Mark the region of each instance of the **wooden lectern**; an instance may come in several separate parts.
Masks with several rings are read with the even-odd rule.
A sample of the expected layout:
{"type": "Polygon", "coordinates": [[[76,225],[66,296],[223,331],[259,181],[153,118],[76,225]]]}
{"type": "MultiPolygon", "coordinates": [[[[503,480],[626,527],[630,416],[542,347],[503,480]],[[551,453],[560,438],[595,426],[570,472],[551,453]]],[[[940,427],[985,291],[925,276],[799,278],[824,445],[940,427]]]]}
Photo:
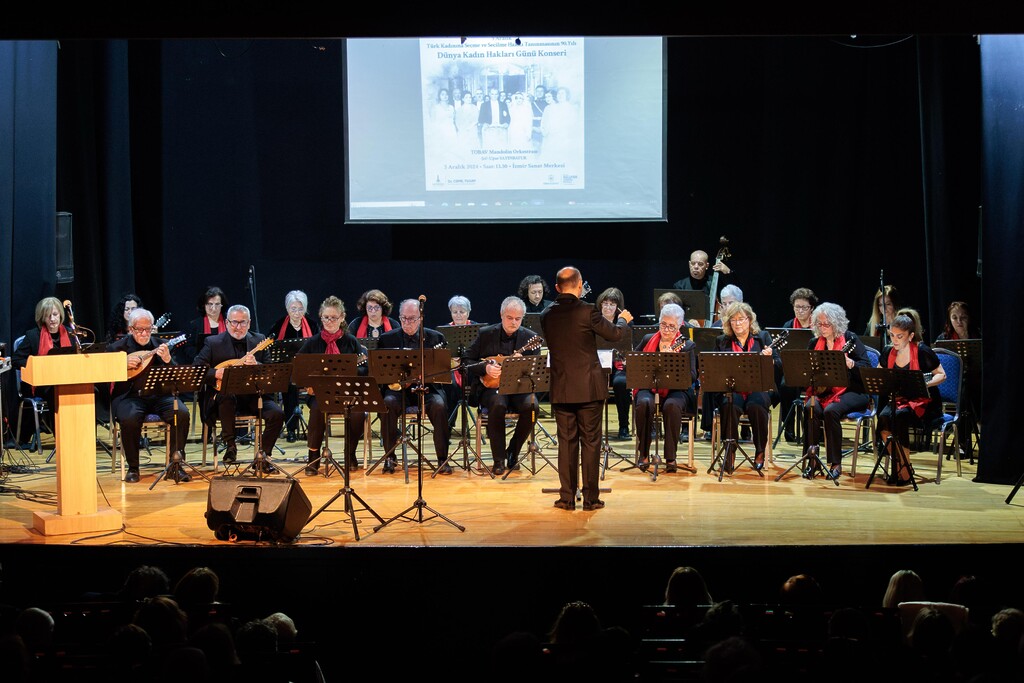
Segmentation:
{"type": "Polygon", "coordinates": [[[55,419],[57,512],[33,512],[34,528],[46,535],[115,530],[122,527],[122,514],[111,507],[99,507],[97,503],[96,470],[96,433],[94,384],[127,380],[127,361],[125,352],[90,354],[86,353],[39,356],[30,356],[21,374],[23,381],[34,386],[53,386],[55,390],[55,419]]]}

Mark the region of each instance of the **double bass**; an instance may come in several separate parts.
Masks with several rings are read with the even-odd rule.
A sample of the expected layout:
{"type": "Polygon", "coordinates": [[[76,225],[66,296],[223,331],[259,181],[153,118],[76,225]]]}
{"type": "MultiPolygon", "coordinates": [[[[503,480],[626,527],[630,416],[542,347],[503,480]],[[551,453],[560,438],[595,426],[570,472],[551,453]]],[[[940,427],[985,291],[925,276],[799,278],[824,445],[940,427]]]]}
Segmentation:
{"type": "Polygon", "coordinates": [[[728,240],[725,236],[721,236],[719,241],[720,243],[720,248],[716,255],[715,262],[712,271],[709,295],[709,316],[704,322],[704,327],[709,328],[713,326],[717,313],[717,309],[716,304],[718,296],[718,286],[720,271],[714,270],[714,266],[724,263],[725,259],[731,256],[728,247],[728,240]]]}

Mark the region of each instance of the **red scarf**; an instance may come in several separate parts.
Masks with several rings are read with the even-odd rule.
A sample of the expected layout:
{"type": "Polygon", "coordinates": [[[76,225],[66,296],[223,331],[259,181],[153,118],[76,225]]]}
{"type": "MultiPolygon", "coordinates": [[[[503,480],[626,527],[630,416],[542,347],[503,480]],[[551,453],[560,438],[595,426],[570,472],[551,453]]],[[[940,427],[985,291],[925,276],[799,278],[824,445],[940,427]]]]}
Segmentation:
{"type": "MultiPolygon", "coordinates": [[[[369,326],[368,317],[364,315],[357,330],[356,337],[359,338],[366,338],[368,326],[369,326]]],[[[385,332],[391,331],[392,327],[387,316],[382,317],[382,322],[385,332]]]]}
{"type": "MultiPolygon", "coordinates": [[[[301,319],[301,338],[307,338],[312,336],[311,330],[305,315],[301,319]]],[[[284,339],[289,325],[290,325],[290,318],[286,316],[277,335],[277,339],[280,340],[284,339]]]]}
{"type": "Polygon", "coordinates": [[[340,350],[335,342],[344,334],[341,330],[335,333],[330,333],[325,330],[321,330],[320,336],[327,343],[325,354],[334,355],[340,354],[340,350]]]}
{"type": "MultiPolygon", "coordinates": [[[[822,407],[823,408],[838,400],[848,387],[830,387],[819,393],[819,400],[822,407]]],[[[815,345],[814,350],[840,350],[844,347],[846,342],[845,337],[836,337],[833,341],[832,349],[827,349],[827,341],[824,336],[819,336],[815,345]]],[[[808,387],[806,391],[807,398],[811,397],[812,388],[808,387]]]]}
{"type": "Polygon", "coordinates": [[[794,318],[793,321],[792,329],[806,329],[800,322],[797,318],[794,318]]]}
{"type": "MultiPolygon", "coordinates": [[[[204,316],[204,334],[209,335],[211,334],[211,328],[210,321],[208,316],[204,316]]],[[[218,320],[218,326],[220,332],[226,329],[224,319],[222,314],[218,320]]]]}
{"type": "MultiPolygon", "coordinates": [[[[37,355],[44,356],[53,348],[53,344],[51,335],[46,328],[41,328],[39,346],[37,355]]],[[[70,337],[67,330],[62,324],[59,328],[59,347],[71,347],[70,337]]]]}
{"type": "MultiPolygon", "coordinates": [[[[659,352],[660,348],[660,342],[661,338],[660,333],[654,333],[641,350],[644,352],[659,352]]],[[[662,400],[666,398],[669,391],[668,389],[658,389],[656,392],[662,400]]],[[[633,389],[633,397],[635,397],[639,389],[633,389]]],[[[673,338],[673,344],[678,338],[680,333],[677,333],[676,337],[673,338]]]]}
{"type": "MultiPolygon", "coordinates": [[[[897,410],[906,408],[910,408],[918,418],[922,418],[925,412],[925,408],[931,400],[930,397],[910,399],[905,399],[897,396],[896,403],[897,410]]],[[[909,345],[910,361],[906,369],[913,370],[920,370],[918,355],[918,343],[913,342],[909,345]]],[[[895,349],[892,348],[887,360],[887,367],[890,369],[894,368],[897,354],[895,349]]]]}

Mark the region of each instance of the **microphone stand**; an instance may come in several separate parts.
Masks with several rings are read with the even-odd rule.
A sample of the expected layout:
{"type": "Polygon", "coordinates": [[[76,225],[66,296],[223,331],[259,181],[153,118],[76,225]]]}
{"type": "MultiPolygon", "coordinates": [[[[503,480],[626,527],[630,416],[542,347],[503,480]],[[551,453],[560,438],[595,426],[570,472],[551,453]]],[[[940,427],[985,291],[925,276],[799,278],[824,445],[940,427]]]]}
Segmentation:
{"type": "Polygon", "coordinates": [[[889,327],[889,323],[886,312],[886,298],[884,280],[884,268],[880,272],[880,288],[881,296],[880,301],[882,309],[882,334],[880,335],[882,338],[882,345],[885,346],[889,344],[889,338],[888,333],[889,327]]]}
{"type": "Polygon", "coordinates": [[[252,319],[252,328],[257,330],[261,329],[258,323],[257,310],[257,299],[255,283],[255,271],[254,266],[250,265],[248,275],[248,285],[250,290],[252,305],[251,317],[252,319]]]}
{"type": "MultiPolygon", "coordinates": [[[[423,463],[419,462],[417,469],[417,498],[412,505],[405,510],[374,528],[375,533],[392,522],[401,519],[422,523],[435,518],[440,518],[464,533],[465,527],[448,518],[439,512],[429,507],[423,497],[423,463]],[[431,517],[424,517],[424,511],[431,513],[431,517]],[[408,516],[415,510],[415,516],[408,516]]],[[[419,296],[419,350],[420,356],[418,385],[413,391],[418,394],[420,420],[426,419],[425,395],[428,390],[425,380],[425,351],[423,306],[425,301],[425,296],[419,296]]],[[[422,424],[417,434],[419,454],[423,453],[423,431],[422,424]]]]}

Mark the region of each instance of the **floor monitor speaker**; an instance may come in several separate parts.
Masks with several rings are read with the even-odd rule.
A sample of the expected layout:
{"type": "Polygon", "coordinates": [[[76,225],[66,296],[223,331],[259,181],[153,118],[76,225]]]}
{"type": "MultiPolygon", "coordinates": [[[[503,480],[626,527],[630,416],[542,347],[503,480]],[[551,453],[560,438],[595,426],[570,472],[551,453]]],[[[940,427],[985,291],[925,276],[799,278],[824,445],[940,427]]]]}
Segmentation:
{"type": "Polygon", "coordinates": [[[208,526],[219,540],[253,539],[288,543],[296,538],[309,519],[312,509],[310,501],[296,480],[247,477],[222,477],[211,479],[206,515],[208,526]]]}

